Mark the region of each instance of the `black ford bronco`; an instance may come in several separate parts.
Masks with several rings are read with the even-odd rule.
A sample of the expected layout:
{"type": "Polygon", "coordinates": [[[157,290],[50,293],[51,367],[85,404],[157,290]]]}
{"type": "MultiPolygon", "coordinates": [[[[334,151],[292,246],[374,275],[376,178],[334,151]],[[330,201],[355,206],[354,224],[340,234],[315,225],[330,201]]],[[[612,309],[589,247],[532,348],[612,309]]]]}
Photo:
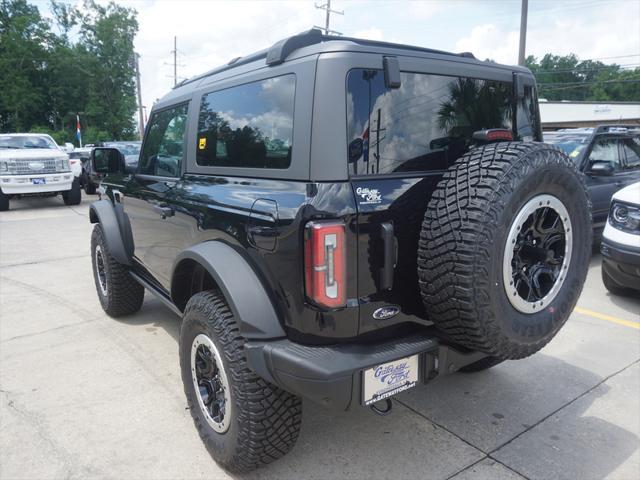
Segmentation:
{"type": "Polygon", "coordinates": [[[106,175],[100,187],[101,200],[91,205],[93,273],[102,308],[111,316],[129,315],[141,309],[146,288],[182,318],[179,351],[184,389],[197,430],[216,461],[231,471],[248,471],[283,456],[295,444],[300,427],[302,398],[342,411],[362,404],[382,413],[391,408],[390,396],[450,372],[483,370],[504,360],[528,357],[549,342],[567,320],[580,294],[591,253],[591,219],[585,185],[573,162],[559,149],[542,143],[534,77],[526,69],[479,61],[471,55],[328,35],[315,29],[277,42],[274,46],[184,82],[154,105],[135,172],[126,166],[119,150],[98,147],[91,153],[94,169],[106,175]]]}

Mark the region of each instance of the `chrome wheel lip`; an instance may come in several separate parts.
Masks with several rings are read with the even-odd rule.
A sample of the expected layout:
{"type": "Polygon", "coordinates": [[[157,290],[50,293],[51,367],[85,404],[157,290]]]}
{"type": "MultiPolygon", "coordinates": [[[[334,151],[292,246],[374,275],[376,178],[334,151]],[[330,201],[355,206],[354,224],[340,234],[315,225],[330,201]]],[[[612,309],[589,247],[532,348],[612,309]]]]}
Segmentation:
{"type": "Polygon", "coordinates": [[[573,245],[573,229],[568,211],[563,203],[555,196],[548,194],[540,194],[528,201],[520,210],[511,224],[504,248],[503,263],[503,282],[505,291],[511,305],[520,312],[526,314],[533,314],[542,310],[550,304],[555,298],[564,284],[571,260],[573,245]],[[529,217],[541,208],[551,208],[560,218],[564,231],[565,248],[563,261],[560,267],[560,272],[551,289],[546,293],[544,297],[533,302],[528,301],[520,296],[515,287],[513,280],[513,268],[512,264],[515,254],[514,244],[516,244],[518,235],[522,226],[529,217]]]}
{"type": "Polygon", "coordinates": [[[108,294],[108,288],[105,265],[105,261],[101,246],[100,245],[96,245],[94,256],[95,271],[101,293],[105,298],[108,294]]]}
{"type": "Polygon", "coordinates": [[[213,341],[206,334],[198,334],[193,340],[191,348],[191,372],[194,391],[198,402],[198,406],[202,412],[208,424],[218,433],[222,434],[229,430],[233,408],[230,396],[230,391],[228,379],[220,354],[213,341]],[[219,379],[224,392],[225,411],[221,420],[217,421],[212,417],[202,397],[196,371],[196,355],[199,347],[206,347],[211,353],[219,372],[219,379]]]}

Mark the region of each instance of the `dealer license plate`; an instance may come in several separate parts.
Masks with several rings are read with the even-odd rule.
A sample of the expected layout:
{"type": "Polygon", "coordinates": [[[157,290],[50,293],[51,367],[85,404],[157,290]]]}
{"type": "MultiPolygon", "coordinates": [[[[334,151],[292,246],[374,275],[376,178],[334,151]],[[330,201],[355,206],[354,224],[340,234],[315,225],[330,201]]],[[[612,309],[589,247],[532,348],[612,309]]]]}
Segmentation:
{"type": "Polygon", "coordinates": [[[419,376],[419,355],[414,355],[376,366],[363,371],[363,404],[367,406],[413,387],[417,384],[419,376]]]}
{"type": "Polygon", "coordinates": [[[41,184],[46,184],[46,179],[44,178],[31,178],[32,182],[32,184],[36,185],[41,184]]]}

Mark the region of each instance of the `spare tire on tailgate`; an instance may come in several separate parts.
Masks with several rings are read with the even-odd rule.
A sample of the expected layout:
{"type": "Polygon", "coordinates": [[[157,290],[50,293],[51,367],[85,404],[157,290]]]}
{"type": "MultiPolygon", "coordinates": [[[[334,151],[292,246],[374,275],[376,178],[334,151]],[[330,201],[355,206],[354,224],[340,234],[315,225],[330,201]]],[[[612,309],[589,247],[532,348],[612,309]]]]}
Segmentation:
{"type": "Polygon", "coordinates": [[[591,253],[592,226],[588,197],[584,181],[571,160],[559,150],[546,144],[513,142],[487,145],[473,149],[454,163],[444,175],[428,204],[420,234],[418,253],[418,273],[421,293],[429,318],[448,339],[462,346],[504,359],[523,358],[536,352],[552,339],[568,318],[578,299],[585,279],[591,253]]]}

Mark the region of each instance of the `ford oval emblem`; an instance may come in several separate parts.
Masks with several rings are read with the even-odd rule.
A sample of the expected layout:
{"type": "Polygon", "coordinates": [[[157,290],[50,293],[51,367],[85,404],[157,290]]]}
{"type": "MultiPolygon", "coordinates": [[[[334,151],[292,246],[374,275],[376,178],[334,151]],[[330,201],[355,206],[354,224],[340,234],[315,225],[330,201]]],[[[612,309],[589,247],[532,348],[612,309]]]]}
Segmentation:
{"type": "Polygon", "coordinates": [[[373,314],[373,318],[377,320],[385,320],[393,317],[400,312],[400,307],[391,305],[393,306],[387,306],[376,309],[373,314]]]}
{"type": "Polygon", "coordinates": [[[42,170],[45,168],[45,164],[43,162],[39,162],[35,161],[37,162],[29,162],[28,166],[30,170],[42,170]]]}

